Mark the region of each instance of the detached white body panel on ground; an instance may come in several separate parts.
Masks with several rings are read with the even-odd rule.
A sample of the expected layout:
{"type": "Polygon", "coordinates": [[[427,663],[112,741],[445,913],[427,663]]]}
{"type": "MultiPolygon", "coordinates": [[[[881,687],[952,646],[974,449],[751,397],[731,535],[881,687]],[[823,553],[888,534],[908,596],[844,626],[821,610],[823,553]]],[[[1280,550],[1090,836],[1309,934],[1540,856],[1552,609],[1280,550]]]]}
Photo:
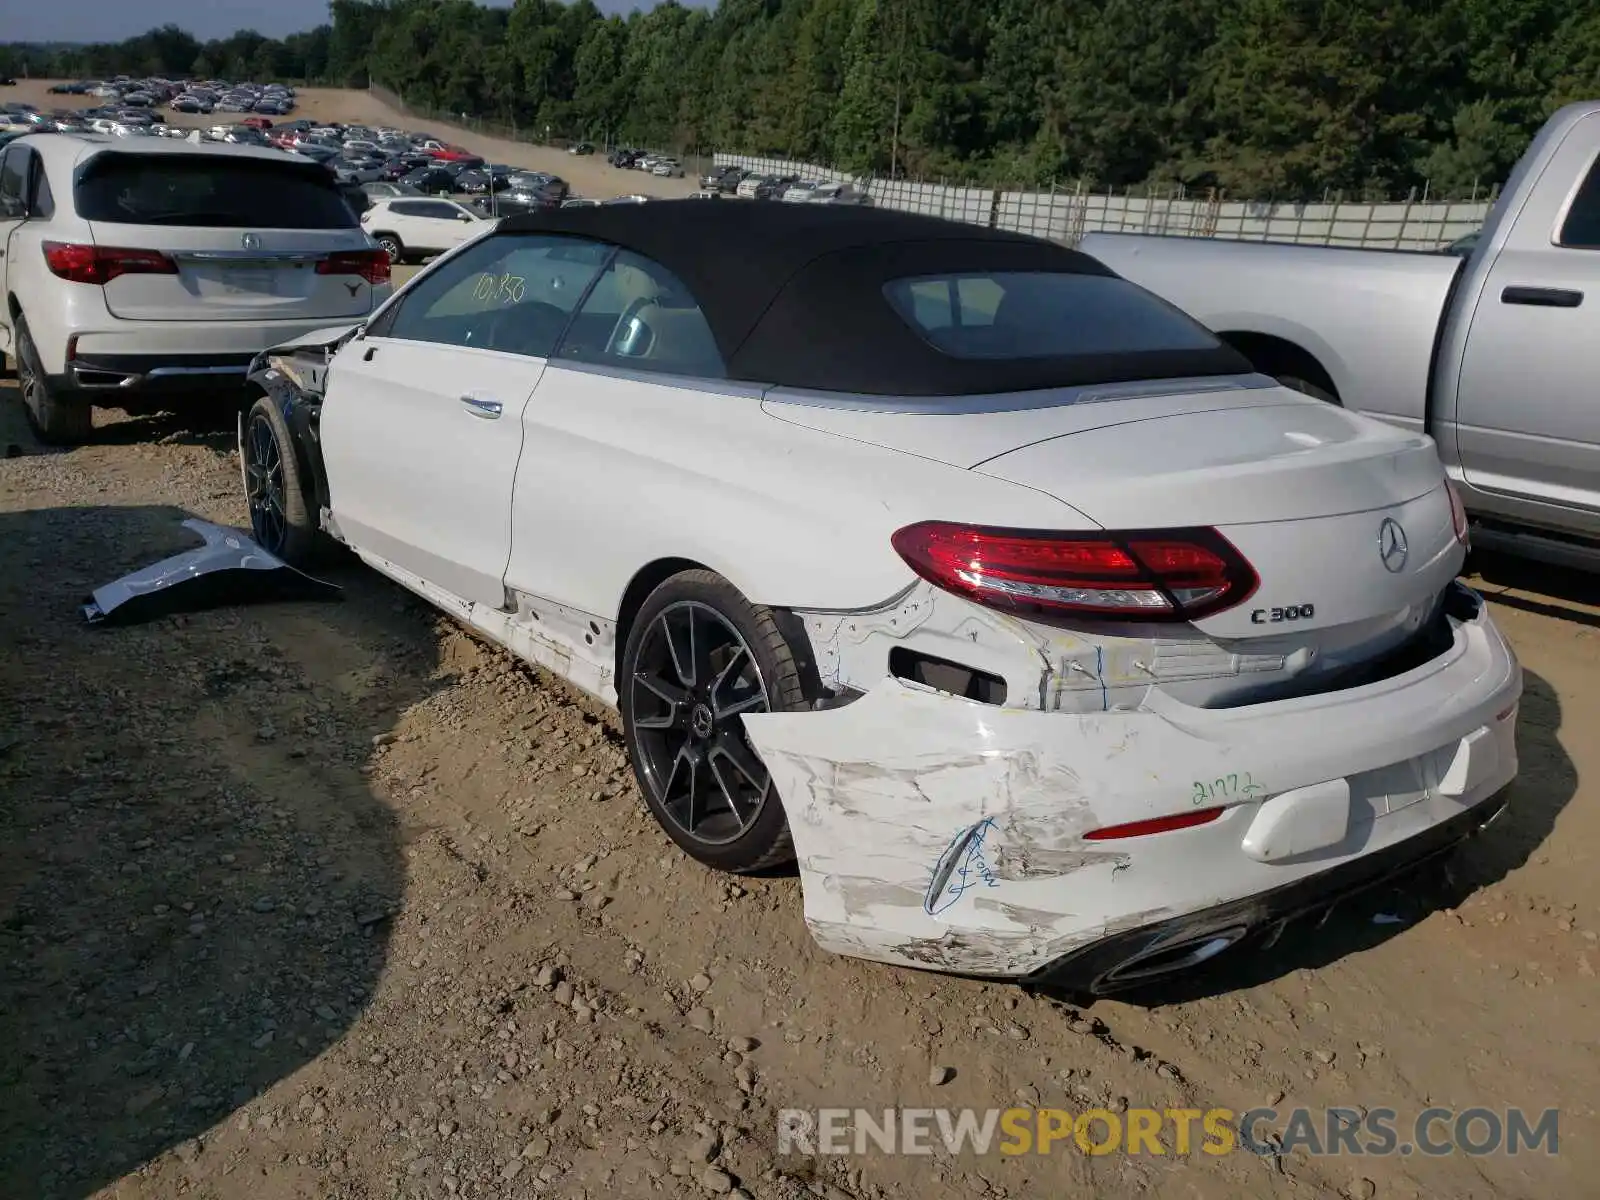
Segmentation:
{"type": "Polygon", "coordinates": [[[1183,316],[1084,257],[1040,242],[898,214],[817,206],[705,206],[687,202],[518,217],[434,263],[307,375],[287,348],[257,375],[265,391],[244,438],[258,536],[311,519],[375,567],[499,643],[619,709],[641,790],[668,834],[703,863],[737,871],[797,860],[810,930],[825,948],[888,962],[996,977],[1054,977],[1101,991],[1203,960],[1234,942],[1447,846],[1492,818],[1516,768],[1517,663],[1477,597],[1453,581],[1465,557],[1464,520],[1429,440],[1276,386],[1183,316]],[[249,468],[259,421],[270,434],[304,408],[315,412],[315,444],[300,439],[293,496],[249,468]]]}

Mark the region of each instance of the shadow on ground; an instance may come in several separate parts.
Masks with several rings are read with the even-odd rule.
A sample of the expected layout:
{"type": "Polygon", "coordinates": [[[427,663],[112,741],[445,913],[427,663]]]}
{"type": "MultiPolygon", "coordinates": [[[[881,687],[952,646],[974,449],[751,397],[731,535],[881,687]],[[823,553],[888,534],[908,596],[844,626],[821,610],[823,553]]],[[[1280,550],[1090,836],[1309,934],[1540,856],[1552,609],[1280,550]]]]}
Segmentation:
{"type": "Polygon", "coordinates": [[[174,1173],[203,1151],[203,1131],[335,1044],[367,1004],[385,964],[389,918],[401,901],[404,875],[396,823],[363,774],[374,738],[428,688],[433,644],[424,615],[383,588],[359,604],[287,604],[217,610],[116,629],[87,627],[77,608],[90,588],[195,543],[178,509],[101,507],[0,513],[0,912],[0,1197],[84,1197],[159,1155],[174,1173]],[[373,669],[406,656],[402,669],[373,669]]]}
{"type": "MultiPolygon", "coordinates": [[[[115,410],[97,410],[95,428],[84,445],[194,444],[225,451],[235,444],[237,415],[245,402],[241,399],[218,397],[185,403],[172,411],[126,416],[115,410]]],[[[12,371],[9,366],[0,369],[0,459],[71,452],[74,446],[54,446],[40,441],[28,423],[12,371]]]]}
{"type": "Polygon", "coordinates": [[[1469,564],[1476,576],[1468,581],[1497,604],[1593,628],[1600,628],[1600,577],[1596,574],[1547,565],[1506,555],[1475,551],[1469,564]]]}

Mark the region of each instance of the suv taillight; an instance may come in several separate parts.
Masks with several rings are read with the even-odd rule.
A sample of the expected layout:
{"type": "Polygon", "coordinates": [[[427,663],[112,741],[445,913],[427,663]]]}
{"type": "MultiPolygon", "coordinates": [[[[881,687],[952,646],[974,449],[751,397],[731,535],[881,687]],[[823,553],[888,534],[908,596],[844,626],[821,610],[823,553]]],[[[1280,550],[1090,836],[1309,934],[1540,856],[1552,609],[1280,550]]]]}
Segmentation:
{"type": "Polygon", "coordinates": [[[121,275],[136,274],[176,274],[178,269],[174,260],[160,251],[45,241],[42,246],[48,269],[58,277],[73,282],[102,285],[121,275]]]}
{"type": "Polygon", "coordinates": [[[891,537],[894,548],[917,574],[938,587],[992,608],[1023,612],[1167,622],[1192,620],[1237,605],[1255,591],[1260,581],[1250,563],[1214,528],[1068,533],[993,528],[932,521],[904,527],[891,537]]]}
{"type": "Polygon", "coordinates": [[[329,275],[358,275],[375,285],[389,281],[391,277],[391,263],[386,251],[379,249],[334,252],[329,257],[318,262],[316,269],[318,274],[329,275]]]}

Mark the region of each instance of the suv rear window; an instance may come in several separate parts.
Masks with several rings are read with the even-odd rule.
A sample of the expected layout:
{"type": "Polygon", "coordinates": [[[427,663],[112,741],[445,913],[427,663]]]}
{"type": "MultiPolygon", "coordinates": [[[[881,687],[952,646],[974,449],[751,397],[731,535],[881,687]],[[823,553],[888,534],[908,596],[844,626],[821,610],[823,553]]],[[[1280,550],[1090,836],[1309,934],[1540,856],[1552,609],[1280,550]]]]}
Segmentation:
{"type": "Polygon", "coordinates": [[[1156,296],[1123,279],[1109,276],[1043,271],[1018,271],[904,278],[887,282],[883,292],[895,310],[926,342],[945,355],[966,359],[1021,359],[1219,349],[1221,341],[1205,327],[1156,296]]]}
{"type": "Polygon", "coordinates": [[[93,161],[74,189],[77,212],[85,220],[129,224],[238,228],[333,229],[354,227],[358,221],[330,174],[325,181],[302,168],[264,161],[207,156],[184,157],[164,155],[107,155],[93,161]]]}

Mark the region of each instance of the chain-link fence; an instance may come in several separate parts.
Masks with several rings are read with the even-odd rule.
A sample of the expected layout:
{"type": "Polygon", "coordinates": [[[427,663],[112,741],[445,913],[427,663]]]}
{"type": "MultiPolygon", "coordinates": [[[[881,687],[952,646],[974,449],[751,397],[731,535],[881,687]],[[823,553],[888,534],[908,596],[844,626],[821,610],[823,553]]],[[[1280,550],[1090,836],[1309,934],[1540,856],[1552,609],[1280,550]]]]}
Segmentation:
{"type": "Polygon", "coordinates": [[[803,179],[848,181],[865,190],[877,206],[923,213],[1040,236],[1073,245],[1089,232],[1126,232],[1410,250],[1435,250],[1481,227],[1496,196],[1493,190],[1477,201],[1351,202],[1334,197],[1315,203],[1232,201],[1216,195],[1192,196],[1177,188],[1167,194],[1102,193],[1082,186],[1031,191],[860,177],[812,163],[768,157],[716,153],[713,162],[774,175],[796,175],[803,179]]]}

